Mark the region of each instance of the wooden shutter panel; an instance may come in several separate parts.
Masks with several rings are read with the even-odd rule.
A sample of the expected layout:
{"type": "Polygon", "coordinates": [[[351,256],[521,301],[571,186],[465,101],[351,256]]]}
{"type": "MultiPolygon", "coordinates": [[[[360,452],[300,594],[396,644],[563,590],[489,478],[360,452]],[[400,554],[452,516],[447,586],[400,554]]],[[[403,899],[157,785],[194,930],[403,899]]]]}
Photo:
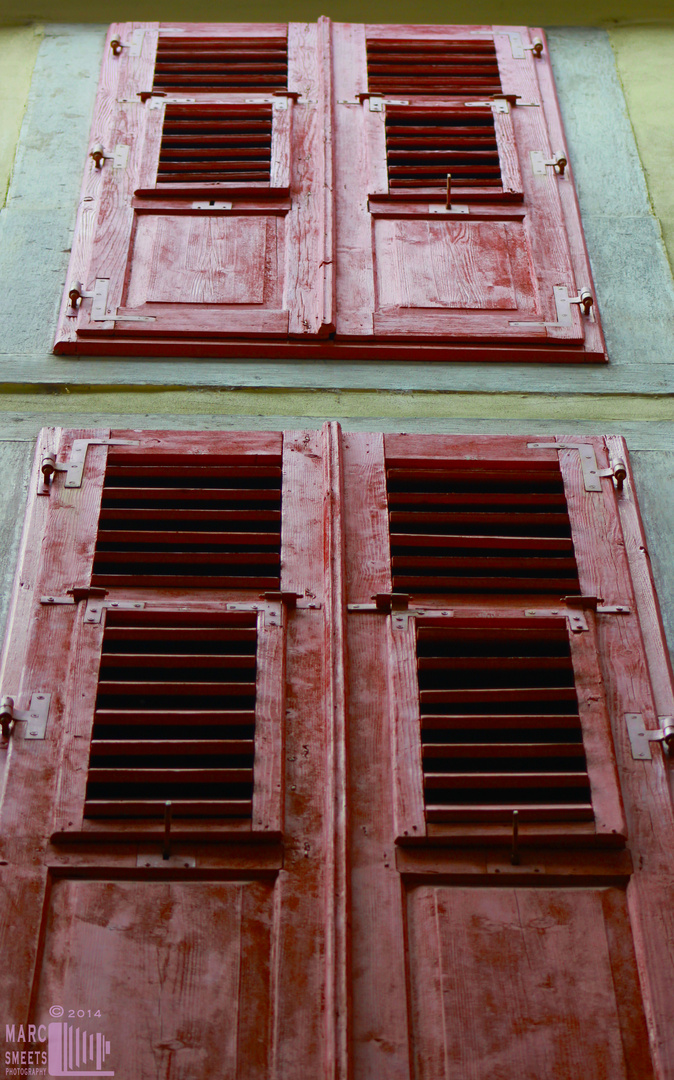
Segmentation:
{"type": "Polygon", "coordinates": [[[109,41],[117,34],[123,44],[121,51],[106,50],[91,139],[109,153],[100,169],[88,161],[69,275],[83,296],[74,303],[66,288],[55,351],[156,355],[182,348],[197,355],[240,353],[253,341],[258,354],[268,340],[326,336],[332,322],[330,170],[329,42],[321,26],[183,24],[179,27],[126,24],[111,27],[109,41]],[[311,190],[327,192],[327,199],[312,197],[311,190]]]}
{"type": "Polygon", "coordinates": [[[578,361],[603,358],[603,342],[595,314],[566,303],[591,281],[586,256],[578,257],[580,225],[568,168],[561,177],[553,167],[536,165],[542,174],[534,174],[533,152],[549,161],[564,144],[546,48],[538,58],[527,47],[534,32],[520,28],[366,26],[358,37],[351,31],[339,39],[351,50],[351,66],[344,71],[339,100],[368,95],[356,119],[337,112],[338,133],[357,130],[364,145],[362,169],[338,169],[338,233],[341,239],[348,225],[348,243],[363,252],[338,278],[337,337],[378,344],[380,355],[398,356],[403,340],[416,339],[416,355],[482,359],[488,345],[490,358],[578,361]],[[489,139],[482,150],[475,143],[481,127],[489,139]],[[402,142],[407,125],[414,129],[416,141],[402,142]],[[451,174],[449,207],[446,198],[447,174],[451,174]]]}

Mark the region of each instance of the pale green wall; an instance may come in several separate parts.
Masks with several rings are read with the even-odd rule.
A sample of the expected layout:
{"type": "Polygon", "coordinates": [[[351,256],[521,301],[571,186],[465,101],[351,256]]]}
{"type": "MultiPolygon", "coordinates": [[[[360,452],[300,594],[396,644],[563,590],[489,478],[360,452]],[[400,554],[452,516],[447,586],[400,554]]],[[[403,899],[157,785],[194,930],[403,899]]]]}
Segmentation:
{"type": "MultiPolygon", "coordinates": [[[[674,268],[674,185],[672,178],[674,167],[674,123],[672,117],[672,104],[674,100],[674,24],[663,24],[656,26],[624,26],[611,29],[609,35],[615,54],[618,71],[622,84],[653,208],[660,222],[670,262],[674,268]]],[[[620,162],[616,160],[616,168],[620,169],[620,162]]]]}
{"type": "Polygon", "coordinates": [[[0,208],[4,205],[29,90],[32,73],[43,32],[39,26],[0,28],[0,208]]]}

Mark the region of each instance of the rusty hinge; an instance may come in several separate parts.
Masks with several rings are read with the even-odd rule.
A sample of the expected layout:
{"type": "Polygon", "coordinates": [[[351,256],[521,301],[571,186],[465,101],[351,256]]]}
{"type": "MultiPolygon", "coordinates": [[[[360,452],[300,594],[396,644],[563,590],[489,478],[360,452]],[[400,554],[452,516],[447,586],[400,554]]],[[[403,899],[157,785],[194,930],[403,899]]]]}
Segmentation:
{"type": "Polygon", "coordinates": [[[37,494],[49,494],[51,480],[56,472],[66,472],[65,488],[81,488],[84,467],[86,459],[87,450],[90,445],[110,445],[139,446],[139,440],[105,439],[91,439],[77,439],[73,441],[69,462],[63,464],[57,463],[54,455],[48,454],[43,457],[41,463],[41,477],[38,481],[37,494]]]}
{"type": "Polygon", "coordinates": [[[652,760],[650,742],[660,742],[670,752],[674,743],[674,716],[659,716],[658,719],[662,726],[656,730],[646,728],[643,714],[635,713],[626,713],[625,718],[631,747],[632,755],[635,760],[652,760]]]}
{"type": "Polygon", "coordinates": [[[13,729],[16,722],[25,721],[28,725],[24,738],[34,740],[44,740],[45,736],[51,698],[52,694],[42,691],[32,693],[29,710],[19,710],[14,707],[14,700],[10,695],[3,696],[0,702],[0,726],[3,740],[7,740],[13,729]]]}

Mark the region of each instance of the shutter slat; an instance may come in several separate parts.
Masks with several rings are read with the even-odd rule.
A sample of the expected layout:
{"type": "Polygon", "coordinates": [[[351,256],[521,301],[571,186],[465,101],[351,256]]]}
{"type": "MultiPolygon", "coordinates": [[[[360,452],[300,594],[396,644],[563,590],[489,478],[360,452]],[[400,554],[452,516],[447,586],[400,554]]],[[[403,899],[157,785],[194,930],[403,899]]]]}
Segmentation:
{"type": "Polygon", "coordinates": [[[159,783],[178,783],[182,784],[207,782],[212,783],[252,783],[254,769],[220,768],[110,768],[90,767],[88,777],[90,784],[115,782],[115,784],[132,783],[154,784],[159,783]]]}
{"type": "Polygon", "coordinates": [[[519,802],[507,802],[502,805],[473,805],[469,808],[444,805],[429,806],[425,811],[428,823],[511,822],[513,811],[517,809],[521,823],[590,821],[594,819],[590,802],[557,804],[542,802],[530,804],[519,802]]]}
{"type": "MultiPolygon", "coordinates": [[[[245,179],[269,184],[271,174],[272,114],[271,105],[266,105],[247,115],[224,107],[217,111],[212,106],[207,109],[196,106],[188,113],[181,109],[175,110],[167,106],[164,121],[157,173],[157,187],[176,178],[183,183],[198,183],[204,180],[223,182],[245,179]],[[237,145],[234,131],[238,128],[246,137],[245,143],[237,145]],[[251,147],[250,131],[255,132],[255,148],[251,147]],[[223,143],[220,137],[227,130],[227,140],[223,143]]],[[[171,81],[184,87],[213,84],[215,78],[207,75],[182,75],[171,75],[171,81]]],[[[261,80],[274,85],[273,76],[261,80]]]]}
{"type": "Polygon", "coordinates": [[[422,731],[436,731],[440,730],[448,732],[457,731],[492,731],[513,733],[533,731],[569,730],[580,733],[580,723],[577,713],[537,713],[479,714],[457,713],[450,715],[425,714],[421,716],[422,731]]]}
{"type": "Polygon", "coordinates": [[[101,669],[105,671],[116,668],[150,667],[156,669],[168,667],[173,668],[212,668],[229,669],[233,668],[254,669],[256,664],[255,655],[199,654],[144,652],[136,653],[119,653],[107,654],[102,658],[101,669]]]}
{"type": "Polygon", "coordinates": [[[178,727],[186,729],[198,726],[248,727],[255,723],[255,714],[253,710],[209,709],[204,710],[167,708],[158,709],[116,708],[101,708],[96,709],[94,720],[95,727],[178,727]]]}
{"type": "Polygon", "coordinates": [[[206,755],[214,756],[221,755],[252,755],[254,751],[254,739],[191,739],[178,738],[145,740],[137,739],[113,739],[107,740],[95,739],[91,741],[91,758],[160,756],[167,757],[172,756],[176,757],[206,755]]]}
{"type": "Polygon", "coordinates": [[[434,759],[441,758],[454,761],[465,759],[469,761],[486,759],[510,759],[519,764],[522,759],[531,758],[535,759],[552,757],[584,759],[584,750],[582,744],[533,742],[526,743],[518,742],[516,743],[463,743],[459,745],[444,743],[424,743],[422,750],[422,759],[434,759]]]}
{"type": "Polygon", "coordinates": [[[454,772],[442,773],[425,772],[424,783],[426,788],[433,789],[476,790],[497,788],[501,790],[508,785],[522,789],[532,788],[544,790],[548,788],[556,788],[581,787],[587,790],[589,785],[587,774],[583,772],[527,772],[463,773],[454,772]]]}
{"type": "MultiPolygon", "coordinates": [[[[174,817],[220,818],[224,817],[245,818],[249,819],[252,812],[252,799],[194,799],[173,797],[171,801],[174,817]]],[[[144,799],[140,800],[111,800],[86,798],[84,816],[90,818],[163,818],[165,810],[165,800],[144,799]]]]}

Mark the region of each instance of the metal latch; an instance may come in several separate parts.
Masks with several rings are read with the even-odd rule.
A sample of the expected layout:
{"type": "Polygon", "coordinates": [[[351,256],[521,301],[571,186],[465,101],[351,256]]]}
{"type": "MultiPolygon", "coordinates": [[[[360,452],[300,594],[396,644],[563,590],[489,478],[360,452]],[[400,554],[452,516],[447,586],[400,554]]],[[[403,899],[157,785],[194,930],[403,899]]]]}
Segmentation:
{"type": "Polygon", "coordinates": [[[552,167],[560,176],[564,175],[568,162],[566,155],[563,151],[556,151],[552,159],[546,159],[546,154],[542,151],[530,151],[530,155],[532,164],[532,171],[534,175],[546,175],[546,167],[552,167]]]}
{"type": "Polygon", "coordinates": [[[138,57],[141,55],[142,47],[145,31],[144,29],[138,29],[133,31],[130,42],[126,43],[122,43],[121,37],[118,33],[112,36],[109,43],[113,53],[116,56],[120,55],[123,49],[128,48],[130,57],[138,57]]]}
{"type": "Polygon", "coordinates": [[[28,722],[28,728],[25,734],[25,739],[44,740],[51,699],[51,694],[44,692],[34,692],[31,697],[29,710],[19,710],[14,707],[14,699],[10,696],[3,696],[0,702],[0,724],[3,740],[7,740],[16,722],[23,721],[28,722]]]}
{"type": "Polygon", "coordinates": [[[658,719],[663,726],[654,730],[646,729],[643,714],[631,713],[626,713],[625,717],[633,758],[637,760],[652,760],[650,742],[661,742],[670,752],[674,743],[674,716],[659,716],[658,719]]]}
{"type": "Polygon", "coordinates": [[[196,201],[192,203],[192,209],[215,210],[233,210],[233,202],[210,200],[208,201],[196,201]]]}
{"type": "Polygon", "coordinates": [[[106,151],[101,143],[95,143],[91,150],[89,156],[93,158],[96,169],[102,169],[106,160],[112,160],[113,164],[113,169],[124,169],[127,167],[129,151],[130,147],[126,144],[116,144],[114,151],[106,151]]]}
{"type": "Polygon", "coordinates": [[[73,443],[69,462],[65,464],[58,464],[53,455],[47,455],[42,458],[41,465],[42,480],[38,481],[38,494],[49,494],[49,485],[55,472],[66,472],[65,488],[77,488],[81,487],[87,450],[90,445],[109,445],[138,446],[140,441],[134,440],[112,439],[75,439],[73,443]]]}

